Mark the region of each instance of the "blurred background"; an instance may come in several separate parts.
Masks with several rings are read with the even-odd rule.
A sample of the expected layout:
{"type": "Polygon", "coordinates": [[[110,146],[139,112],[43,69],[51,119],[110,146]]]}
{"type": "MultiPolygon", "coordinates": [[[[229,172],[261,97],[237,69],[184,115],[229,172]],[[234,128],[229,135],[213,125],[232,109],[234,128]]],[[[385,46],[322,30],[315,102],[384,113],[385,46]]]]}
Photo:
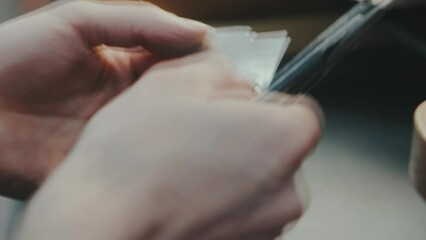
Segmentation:
{"type": "MultiPolygon", "coordinates": [[[[426,7],[421,1],[406,1],[395,8],[365,36],[362,44],[333,70],[311,93],[320,101],[326,111],[327,125],[322,143],[304,166],[304,172],[309,184],[312,197],[310,207],[295,229],[285,237],[289,240],[322,239],[327,240],[379,240],[421,240],[426,239],[426,206],[413,189],[407,173],[411,139],[412,123],[412,115],[416,106],[425,100],[426,86],[426,7]]],[[[284,60],[291,58],[319,33],[355,3],[342,0],[153,0],[151,1],[182,16],[201,20],[216,26],[229,25],[252,25],[256,31],[287,29],[292,39],[291,47],[284,60]]],[[[46,4],[49,0],[0,0],[0,22],[6,20],[46,4]]]]}

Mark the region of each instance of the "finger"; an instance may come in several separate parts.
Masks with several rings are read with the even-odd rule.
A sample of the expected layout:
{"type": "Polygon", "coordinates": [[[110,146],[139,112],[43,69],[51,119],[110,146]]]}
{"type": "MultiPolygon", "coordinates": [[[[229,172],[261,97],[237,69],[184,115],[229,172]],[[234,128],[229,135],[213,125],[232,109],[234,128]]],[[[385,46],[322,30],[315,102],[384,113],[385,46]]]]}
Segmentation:
{"type": "MultiPolygon", "coordinates": [[[[266,234],[270,237],[276,237],[283,233],[284,227],[292,223],[300,218],[303,212],[304,208],[300,195],[294,181],[288,181],[282,186],[282,190],[276,193],[267,196],[258,204],[258,208],[253,212],[250,215],[247,219],[247,229],[251,229],[252,231],[261,233],[262,234],[266,234]]],[[[249,234],[253,236],[253,233],[249,234]]]]}
{"type": "Polygon", "coordinates": [[[307,207],[309,196],[305,180],[300,171],[294,175],[293,180],[286,180],[286,182],[282,184],[281,189],[278,193],[272,194],[263,199],[258,205],[258,208],[253,212],[250,215],[247,219],[246,228],[258,233],[250,233],[249,236],[259,236],[252,239],[282,239],[282,235],[287,233],[292,230],[296,223],[302,215],[302,214],[307,207]]]}
{"type": "Polygon", "coordinates": [[[206,235],[203,239],[241,239],[254,240],[273,239],[281,234],[285,225],[299,218],[302,212],[302,206],[297,195],[294,185],[292,181],[287,181],[285,185],[281,188],[282,190],[277,192],[265,193],[258,198],[251,206],[250,209],[248,209],[222,220],[220,225],[206,235]]]}
{"type": "MultiPolygon", "coordinates": [[[[294,96],[274,93],[270,98],[263,98],[262,102],[258,102],[259,107],[264,109],[263,114],[268,120],[269,126],[275,131],[267,136],[259,136],[263,139],[268,139],[267,146],[265,146],[270,148],[269,152],[278,154],[269,162],[270,166],[265,164],[266,169],[281,175],[275,177],[275,179],[286,178],[293,175],[297,171],[305,157],[310,154],[317,144],[321,136],[322,129],[324,125],[324,119],[322,111],[318,103],[310,97],[304,96],[294,96]]],[[[280,182],[278,180],[275,184],[279,186],[280,182]]]]}
{"type": "Polygon", "coordinates": [[[415,130],[411,156],[410,171],[410,175],[418,190],[426,201],[426,102],[422,103],[416,111],[415,116],[415,130]]]}
{"type": "MultiPolygon", "coordinates": [[[[304,212],[307,208],[309,197],[308,189],[305,180],[300,171],[294,175],[293,180],[288,180],[282,184],[281,190],[277,193],[271,195],[263,200],[255,211],[251,213],[248,223],[248,229],[255,229],[260,227],[260,233],[267,234],[274,237],[281,236],[282,237],[293,229],[304,212]]],[[[267,238],[259,238],[263,240],[267,238]]],[[[281,239],[280,237],[276,239],[281,239]]]]}
{"type": "Polygon", "coordinates": [[[289,105],[299,105],[304,106],[314,111],[320,121],[323,128],[325,124],[325,119],[324,114],[320,106],[316,100],[309,96],[305,95],[293,95],[281,93],[274,92],[270,92],[265,94],[261,95],[256,98],[257,101],[262,103],[278,105],[284,106],[289,105]]]}
{"type": "Polygon", "coordinates": [[[54,9],[53,12],[60,15],[61,19],[65,19],[81,36],[88,46],[93,47],[103,44],[110,46],[125,47],[133,47],[141,45],[150,51],[157,54],[167,54],[179,52],[199,47],[201,45],[205,35],[208,30],[207,26],[201,23],[185,19],[178,17],[150,4],[138,2],[132,3],[104,3],[92,1],[73,1],[54,9]]]}
{"type": "Polygon", "coordinates": [[[296,104],[282,104],[259,102],[251,102],[231,99],[217,100],[209,102],[210,107],[222,116],[227,116],[225,126],[229,124],[231,127],[228,131],[231,136],[235,135],[235,144],[240,144],[244,146],[240,149],[246,149],[250,157],[243,164],[252,166],[250,171],[246,171],[246,173],[265,183],[265,187],[272,188],[279,188],[283,182],[290,177],[297,171],[305,157],[310,154],[317,144],[320,138],[322,130],[322,114],[319,106],[314,100],[306,100],[300,101],[296,104]],[[247,141],[254,138],[256,141],[247,141]]]}

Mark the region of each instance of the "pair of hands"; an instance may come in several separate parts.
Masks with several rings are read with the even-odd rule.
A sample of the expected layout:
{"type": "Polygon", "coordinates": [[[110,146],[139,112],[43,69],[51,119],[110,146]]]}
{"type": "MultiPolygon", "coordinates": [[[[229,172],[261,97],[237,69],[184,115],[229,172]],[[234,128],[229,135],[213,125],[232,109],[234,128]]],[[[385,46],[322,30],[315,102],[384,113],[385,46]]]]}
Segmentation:
{"type": "Polygon", "coordinates": [[[206,51],[179,58],[174,57],[202,46],[208,27],[199,23],[182,19],[146,3],[103,3],[76,1],[67,4],[49,8],[36,14],[12,21],[0,26],[0,50],[2,58],[0,72],[0,192],[6,195],[25,199],[44,182],[43,186],[31,200],[16,234],[16,239],[210,239],[272,239],[280,233],[283,226],[301,216],[302,207],[293,178],[303,159],[314,147],[320,135],[320,110],[312,100],[292,97],[272,93],[262,102],[254,101],[251,86],[240,81],[241,77],[226,67],[225,60],[214,53],[206,51]],[[50,172],[60,163],[54,173],[45,181],[50,172]]]}

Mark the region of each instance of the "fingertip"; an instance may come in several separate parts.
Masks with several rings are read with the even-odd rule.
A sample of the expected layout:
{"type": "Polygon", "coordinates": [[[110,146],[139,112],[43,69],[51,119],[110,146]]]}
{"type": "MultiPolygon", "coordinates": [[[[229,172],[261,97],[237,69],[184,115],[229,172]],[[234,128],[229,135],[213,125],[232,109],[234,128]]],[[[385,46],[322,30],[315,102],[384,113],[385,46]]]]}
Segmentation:
{"type": "Polygon", "coordinates": [[[59,17],[76,32],[89,47],[96,47],[103,44],[114,47],[123,47],[128,48],[138,46],[142,46],[152,53],[167,57],[170,55],[174,56],[183,55],[201,48],[208,31],[212,28],[200,22],[179,17],[160,8],[154,5],[143,2],[106,2],[84,1],[75,1],[63,5],[54,11],[55,15],[59,17]]]}
{"type": "Polygon", "coordinates": [[[293,109],[294,118],[293,120],[297,126],[298,131],[300,131],[301,138],[303,138],[305,143],[304,148],[307,156],[311,151],[318,143],[322,135],[324,123],[324,119],[322,111],[318,104],[314,101],[309,100],[305,99],[303,103],[299,102],[292,107],[293,109]]]}
{"type": "Polygon", "coordinates": [[[151,40],[150,43],[150,50],[161,55],[182,55],[189,52],[197,50],[202,48],[206,41],[208,32],[212,31],[212,27],[199,21],[181,17],[157,7],[158,8],[150,8],[151,19],[149,20],[151,27],[149,31],[143,30],[140,35],[145,35],[146,38],[151,40]]]}
{"type": "Polygon", "coordinates": [[[318,101],[314,98],[308,95],[298,95],[296,96],[297,100],[295,104],[296,104],[304,107],[311,111],[315,116],[318,121],[319,125],[319,130],[321,131],[325,128],[326,124],[324,111],[318,101]]]}
{"type": "Polygon", "coordinates": [[[176,16],[172,23],[161,23],[157,28],[163,30],[156,30],[156,32],[152,31],[149,36],[147,32],[145,35],[147,40],[143,45],[151,52],[157,55],[168,58],[171,57],[177,57],[202,50],[207,45],[207,39],[208,27],[201,23],[193,23],[196,21],[183,20],[177,17],[176,16]]]}
{"type": "Polygon", "coordinates": [[[325,126],[325,116],[321,106],[315,99],[309,96],[305,95],[293,95],[277,93],[268,93],[264,95],[260,95],[257,99],[262,102],[272,104],[283,107],[280,111],[284,119],[292,118],[295,123],[300,126],[299,127],[305,131],[310,131],[313,135],[312,134],[314,141],[318,141],[320,137],[325,126]]]}
{"type": "Polygon", "coordinates": [[[285,173],[286,175],[294,173],[301,165],[304,159],[312,153],[316,147],[322,135],[322,126],[320,118],[318,115],[317,110],[312,107],[311,102],[308,104],[298,102],[298,103],[276,107],[277,114],[275,118],[276,119],[274,124],[277,128],[276,135],[278,140],[281,144],[281,156],[285,156],[283,160],[283,169],[287,169],[285,173]]]}
{"type": "MultiPolygon", "coordinates": [[[[161,54],[170,55],[182,55],[188,53],[197,51],[202,49],[208,44],[207,35],[213,28],[210,26],[201,22],[194,20],[171,15],[174,18],[170,21],[173,21],[176,28],[173,30],[168,31],[164,31],[164,40],[168,43],[169,49],[165,49],[169,52],[164,51],[160,51],[161,54]]],[[[173,25],[174,24],[170,24],[169,27],[173,25]]]]}
{"type": "Polygon", "coordinates": [[[188,27],[194,30],[194,31],[203,35],[205,35],[209,32],[215,31],[215,29],[211,26],[199,21],[191,19],[185,18],[179,18],[185,23],[183,24],[187,24],[188,27]]]}

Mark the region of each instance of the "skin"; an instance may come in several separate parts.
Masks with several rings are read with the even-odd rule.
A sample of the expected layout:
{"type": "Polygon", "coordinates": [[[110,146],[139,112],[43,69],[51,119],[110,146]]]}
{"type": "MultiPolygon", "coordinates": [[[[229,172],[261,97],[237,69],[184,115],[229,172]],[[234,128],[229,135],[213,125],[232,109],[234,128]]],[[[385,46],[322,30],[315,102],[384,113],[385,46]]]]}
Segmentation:
{"type": "MultiPolygon", "coordinates": [[[[26,16],[0,26],[0,47],[2,67],[0,73],[0,194],[23,199],[31,195],[45,180],[55,167],[59,166],[29,203],[15,233],[15,240],[85,239],[96,240],[153,240],[225,240],[229,239],[260,240],[272,239],[281,233],[283,227],[300,217],[303,209],[295,184],[294,176],[305,156],[313,150],[320,136],[322,114],[316,103],[308,98],[271,94],[254,100],[256,96],[240,76],[228,68],[225,59],[210,51],[179,58],[183,54],[191,52],[201,46],[208,27],[199,23],[181,19],[146,3],[105,4],[77,1],[26,16]]],[[[426,105],[422,104],[416,114],[416,131],[412,162],[412,176],[420,192],[425,196],[424,170],[425,128],[423,122],[426,105]]]]}
{"type": "Polygon", "coordinates": [[[83,1],[76,1],[66,4],[47,8],[39,12],[0,25],[0,61],[2,66],[0,72],[0,195],[22,199],[26,199],[39,187],[51,170],[61,162],[73,146],[90,118],[105,104],[132,85],[148,67],[160,59],[192,50],[200,46],[208,27],[203,24],[179,18],[147,3],[135,3],[111,4],[83,1]]]}
{"type": "Polygon", "coordinates": [[[41,186],[28,203],[14,236],[15,240],[85,239],[89,240],[182,239],[221,240],[234,239],[255,240],[272,239],[281,233],[282,228],[300,217],[303,209],[295,185],[294,176],[304,159],[315,147],[320,137],[322,116],[318,105],[310,98],[272,93],[266,96],[257,96],[239,74],[230,69],[226,59],[209,50],[179,57],[197,49],[202,45],[208,27],[199,23],[181,19],[145,3],[102,4],[94,2],[75,1],[49,8],[0,26],[0,52],[4,53],[0,73],[0,150],[0,179],[1,193],[24,199],[41,186]]]}
{"type": "Polygon", "coordinates": [[[15,240],[82,239],[101,240],[130,239],[181,240],[185,239],[210,240],[247,239],[254,240],[273,239],[280,234],[283,226],[299,218],[302,213],[302,205],[294,184],[293,177],[305,156],[311,152],[320,137],[321,124],[317,106],[312,100],[275,94],[267,96],[263,101],[253,101],[253,93],[250,86],[237,80],[242,78],[225,66],[223,58],[209,51],[160,63],[149,69],[131,89],[118,97],[95,115],[87,126],[78,143],[65,161],[36,195],[27,209],[15,240]]]}

